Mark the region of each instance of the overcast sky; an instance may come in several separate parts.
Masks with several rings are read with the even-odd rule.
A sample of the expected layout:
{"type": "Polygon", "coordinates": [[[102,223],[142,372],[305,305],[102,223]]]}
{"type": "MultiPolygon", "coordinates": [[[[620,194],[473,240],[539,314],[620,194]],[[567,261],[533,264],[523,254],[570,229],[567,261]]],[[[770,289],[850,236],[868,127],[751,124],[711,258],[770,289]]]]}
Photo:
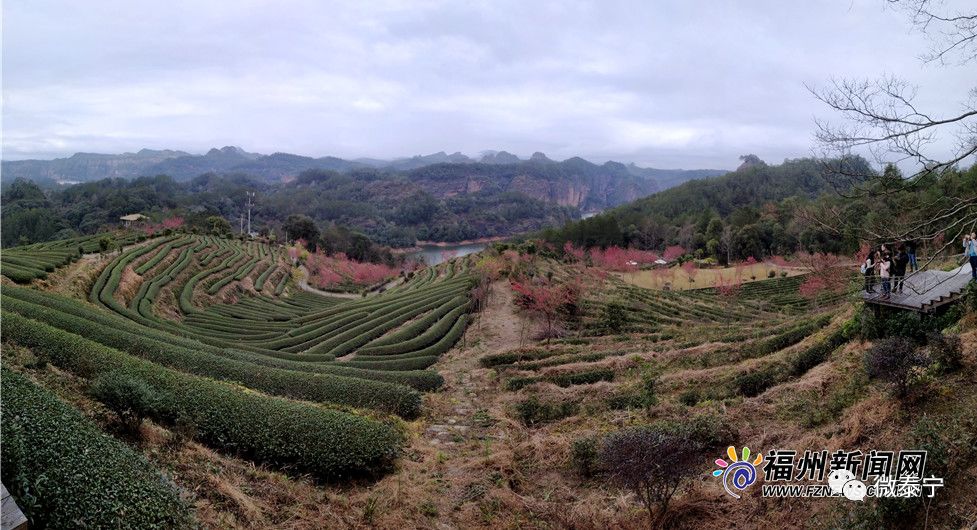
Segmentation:
{"type": "Polygon", "coordinates": [[[753,153],[770,162],[811,154],[814,116],[831,116],[805,89],[837,77],[900,76],[920,85],[919,103],[935,114],[957,112],[976,76],[972,69],[926,65],[916,58],[927,48],[923,37],[913,32],[904,15],[885,7],[884,0],[712,0],[555,2],[509,1],[193,1],[183,2],[7,0],[3,2],[3,155],[5,159],[52,158],[80,151],[114,153],[149,148],[169,148],[201,153],[214,146],[237,145],[249,151],[387,158],[442,151],[471,154],[503,149],[525,157],[538,150],[557,160],[579,155],[598,162],[609,159],[667,168],[735,168],[740,154],[753,153]]]}

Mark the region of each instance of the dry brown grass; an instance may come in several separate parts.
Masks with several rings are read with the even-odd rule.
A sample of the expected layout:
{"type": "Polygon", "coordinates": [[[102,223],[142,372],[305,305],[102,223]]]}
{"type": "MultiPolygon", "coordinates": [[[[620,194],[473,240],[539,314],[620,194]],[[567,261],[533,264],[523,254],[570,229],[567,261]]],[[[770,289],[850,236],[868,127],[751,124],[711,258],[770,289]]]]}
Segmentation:
{"type": "MultiPolygon", "coordinates": [[[[673,275],[664,279],[658,276],[651,270],[644,270],[633,272],[615,273],[615,275],[630,284],[649,289],[663,289],[665,282],[669,283],[673,290],[682,290],[715,287],[720,274],[727,282],[733,279],[737,273],[736,267],[698,269],[694,282],[690,282],[687,274],[679,268],[672,267],[673,275]]],[[[755,281],[750,278],[755,277],[757,282],[768,279],[768,272],[774,270],[778,279],[782,271],[786,271],[788,276],[795,276],[804,273],[808,270],[800,267],[776,267],[762,263],[742,268],[742,280],[746,282],[755,281]]]]}
{"type": "MultiPolygon", "coordinates": [[[[490,304],[460,345],[444,356],[435,367],[447,380],[441,391],[425,395],[424,417],[407,424],[411,440],[395,472],[377,481],[342,486],[317,484],[307,478],[289,476],[203,447],[149,422],[143,428],[139,448],[192,497],[200,520],[207,528],[572,528],[576,529],[647,528],[646,514],[633,495],[610,488],[599,479],[580,478],[569,464],[574,439],[661,420],[683,421],[699,413],[719,416],[735,429],[735,445],[748,445],[756,452],[772,449],[898,449],[907,447],[909,430],[923,412],[939,418],[955,417],[977,409],[977,333],[970,328],[963,334],[965,369],[945,383],[939,381],[918,402],[905,407],[893,401],[884,388],[871,383],[833,418],[811,427],[805,423],[805,412],[826,407],[859,368],[865,344],[851,343],[801,377],[787,381],[754,398],[739,397],[687,406],[678,403],[674,396],[692,384],[717,384],[734,371],[778,359],[782,353],[716,368],[675,370],[665,374],[659,404],[646,410],[609,411],[604,404],[609,397],[639,380],[636,357],[646,360],[676,359],[706,354],[725,345],[707,344],[685,349],[599,339],[594,349],[628,348],[628,355],[541,369],[540,374],[609,366],[620,376],[614,381],[564,388],[541,382],[514,392],[507,392],[497,371],[479,366],[479,357],[520,347],[523,318],[513,310],[509,290],[499,283],[490,304]],[[532,428],[520,424],[511,413],[514,404],[530,395],[552,402],[575,400],[583,403],[578,415],[532,428]]],[[[835,499],[766,499],[756,493],[759,483],[740,501],[729,498],[709,473],[712,458],[704,457],[702,475],[690,481],[673,500],[667,522],[673,527],[690,529],[831,527],[845,511],[863,507],[838,504],[835,499]]],[[[972,464],[961,469],[939,512],[932,515],[933,525],[977,514],[977,491],[965,488],[977,479],[977,468],[972,464]]],[[[49,367],[33,375],[103,424],[110,418],[84,395],[85,383],[49,367]]],[[[4,348],[4,361],[30,353],[4,348]]]]}

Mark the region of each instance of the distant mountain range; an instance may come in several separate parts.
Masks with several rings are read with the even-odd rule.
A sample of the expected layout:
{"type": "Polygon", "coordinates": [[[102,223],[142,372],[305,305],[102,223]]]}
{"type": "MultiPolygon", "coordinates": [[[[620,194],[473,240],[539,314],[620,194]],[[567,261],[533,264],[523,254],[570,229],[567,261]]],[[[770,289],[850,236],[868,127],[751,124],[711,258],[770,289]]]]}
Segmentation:
{"type": "MultiPolygon", "coordinates": [[[[373,169],[388,172],[408,173],[435,165],[443,166],[435,173],[451,175],[456,185],[462,180],[467,184],[462,193],[486,186],[485,174],[499,172],[486,170],[485,166],[507,166],[510,182],[533,181],[542,173],[566,182],[564,188],[553,193],[529,193],[539,198],[586,209],[602,209],[695,179],[725,174],[723,170],[690,170],[645,168],[613,162],[597,165],[576,157],[557,163],[537,151],[527,161],[505,151],[486,151],[478,160],[458,152],[451,154],[440,152],[428,155],[390,160],[364,158],[349,160],[333,157],[316,158],[286,153],[266,155],[248,152],[238,147],[228,146],[219,149],[215,148],[200,156],[181,151],[143,149],[136,153],[110,154],[76,153],[70,157],[51,160],[2,161],[2,176],[7,183],[16,178],[26,178],[48,187],[94,181],[106,178],[132,178],[142,176],[168,175],[179,181],[186,181],[206,173],[228,174],[239,173],[251,175],[270,183],[287,183],[308,170],[329,170],[343,173],[363,169],[373,169]],[[600,193],[603,197],[585,200],[593,193],[600,193]]],[[[425,173],[411,175],[423,181],[430,180],[425,173]]]]}

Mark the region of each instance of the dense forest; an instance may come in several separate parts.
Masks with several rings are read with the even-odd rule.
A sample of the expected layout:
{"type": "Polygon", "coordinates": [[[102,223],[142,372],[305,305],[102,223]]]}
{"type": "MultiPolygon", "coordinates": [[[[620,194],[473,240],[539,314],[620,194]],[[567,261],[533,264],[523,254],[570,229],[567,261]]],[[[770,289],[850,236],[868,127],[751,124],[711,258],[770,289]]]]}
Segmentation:
{"type": "MultiPolygon", "coordinates": [[[[576,157],[557,163],[538,153],[529,160],[497,156],[484,162],[434,162],[442,157],[425,158],[414,163],[433,162],[412,168],[345,167],[343,171],[315,168],[296,173],[295,154],[255,155],[230,147],[200,156],[172,156],[159,163],[173,172],[133,178],[114,177],[66,186],[45,186],[43,182],[16,178],[4,180],[4,246],[89,233],[116,225],[120,216],[140,212],[158,221],[163,217],[177,215],[206,228],[208,216],[222,217],[239,230],[248,192],[256,192],[252,228],[283,236],[282,224],[290,214],[308,215],[324,228],[332,223],[363,233],[381,246],[410,247],[418,241],[454,242],[486,237],[508,236],[560,225],[580,217],[581,213],[599,211],[643,197],[661,188],[655,178],[659,176],[673,181],[711,174],[707,171],[666,171],[608,162],[598,165],[576,157]],[[207,168],[217,169],[189,179],[187,174],[207,168]]],[[[77,167],[121,175],[170,152],[141,152],[128,157],[63,159],[44,165],[51,174],[78,171],[77,167]]]]}
{"type": "Polygon", "coordinates": [[[345,174],[312,169],[291,183],[282,185],[267,184],[245,175],[203,175],[182,184],[167,176],[107,179],[46,192],[30,181],[16,178],[3,192],[3,246],[9,246],[91,233],[118,225],[120,216],[141,212],[159,222],[163,217],[180,216],[188,223],[204,229],[209,227],[207,218],[217,216],[228,220],[236,233],[239,229],[248,191],[256,191],[257,199],[251,215],[254,231],[284,235],[283,224],[290,214],[304,214],[314,219],[320,226],[341,225],[363,233],[379,244],[397,247],[413,246],[417,240],[452,241],[511,234],[562,223],[579,215],[579,210],[532,198],[522,193],[495,189],[439,198],[402,178],[393,178],[372,169],[345,174]]]}
{"type": "MultiPolygon", "coordinates": [[[[759,259],[773,255],[785,255],[800,250],[851,254],[860,246],[859,235],[831,220],[844,217],[848,225],[886,224],[886,219],[897,219],[906,208],[923,208],[939,195],[966,195],[968,190],[977,190],[977,165],[965,170],[950,170],[940,175],[932,186],[924,187],[898,199],[864,193],[860,198],[845,197],[845,189],[835,189],[823,161],[808,159],[785,160],[781,165],[769,165],[750,155],[738,170],[718,178],[690,181],[588,219],[568,223],[561,228],[543,230],[542,237],[558,246],[567,241],[584,246],[631,246],[643,249],[659,249],[678,244],[700,259],[712,258],[722,263],[754,257],[759,259]]],[[[856,157],[840,162],[849,166],[848,174],[869,175],[873,173],[865,159],[856,157]]],[[[888,166],[883,174],[894,179],[903,178],[897,168],[888,166]]],[[[837,172],[836,160],[830,171],[837,172]]]]}

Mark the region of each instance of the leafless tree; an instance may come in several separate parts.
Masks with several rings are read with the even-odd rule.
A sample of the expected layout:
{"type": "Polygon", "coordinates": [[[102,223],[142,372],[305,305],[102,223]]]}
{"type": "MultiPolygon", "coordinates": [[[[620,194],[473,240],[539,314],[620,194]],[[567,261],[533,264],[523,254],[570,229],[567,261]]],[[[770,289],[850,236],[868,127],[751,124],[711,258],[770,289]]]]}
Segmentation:
{"type": "MultiPolygon", "coordinates": [[[[917,88],[898,78],[886,76],[872,80],[835,79],[823,87],[808,87],[814,96],[841,116],[838,122],[817,120],[815,136],[828,177],[842,196],[867,198],[891,212],[898,212],[883,223],[863,223],[840,207],[828,208],[817,217],[822,226],[839,234],[855,232],[864,241],[891,242],[913,239],[941,250],[958,244],[962,234],[972,232],[977,224],[977,190],[940,189],[944,175],[961,164],[973,162],[977,147],[977,85],[961,96],[960,110],[952,115],[938,116],[915,104],[917,88]],[[881,168],[891,164],[914,169],[906,176],[892,169],[880,173],[862,164],[852,163],[854,153],[868,153],[881,168]],[[957,139],[949,155],[936,141],[948,137],[957,139]],[[942,193],[920,193],[934,187],[942,193]]],[[[906,14],[913,27],[928,38],[931,47],[920,56],[921,61],[943,65],[977,65],[977,4],[969,4],[970,13],[951,10],[942,0],[885,0],[888,6],[906,14]]]]}
{"type": "Polygon", "coordinates": [[[647,427],[630,427],[609,435],[605,440],[599,452],[599,462],[609,481],[622,488],[632,491],[646,508],[650,527],[659,528],[666,526],[666,515],[670,501],[681,485],[700,471],[701,459],[696,452],[701,448],[694,441],[647,427]]]}

